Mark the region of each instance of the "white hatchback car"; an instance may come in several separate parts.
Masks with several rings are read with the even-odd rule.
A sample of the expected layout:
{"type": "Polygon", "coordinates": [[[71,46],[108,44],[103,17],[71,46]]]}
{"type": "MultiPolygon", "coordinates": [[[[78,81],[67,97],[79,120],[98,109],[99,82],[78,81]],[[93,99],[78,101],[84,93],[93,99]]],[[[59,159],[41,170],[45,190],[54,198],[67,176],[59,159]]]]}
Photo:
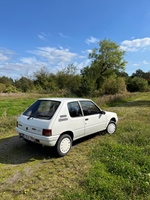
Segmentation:
{"type": "Polygon", "coordinates": [[[18,117],[16,130],[22,138],[24,138],[26,141],[30,141],[41,144],[44,146],[55,146],[58,155],[63,156],[68,153],[72,146],[72,142],[78,139],[91,134],[101,131],[107,131],[107,133],[112,134],[116,131],[116,124],[118,120],[117,114],[113,112],[109,112],[101,110],[93,101],[89,99],[69,98],[40,98],[34,103],[24,112],[18,117]]]}

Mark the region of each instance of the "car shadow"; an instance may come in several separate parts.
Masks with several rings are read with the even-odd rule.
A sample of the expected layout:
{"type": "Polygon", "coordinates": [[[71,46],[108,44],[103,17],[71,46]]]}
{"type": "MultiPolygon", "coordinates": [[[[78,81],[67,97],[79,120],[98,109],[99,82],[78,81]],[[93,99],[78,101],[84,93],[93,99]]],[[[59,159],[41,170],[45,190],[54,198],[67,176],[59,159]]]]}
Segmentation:
{"type": "Polygon", "coordinates": [[[0,140],[0,163],[11,164],[19,164],[28,162],[32,162],[33,160],[37,160],[48,159],[56,157],[55,153],[54,148],[50,147],[41,147],[43,146],[38,144],[32,143],[33,144],[25,142],[23,139],[19,138],[19,136],[12,136],[14,137],[5,138],[0,140]]]}
{"type": "Polygon", "coordinates": [[[106,131],[102,131],[100,132],[99,132],[86,136],[76,140],[73,142],[73,146],[79,145],[81,143],[87,142],[87,141],[92,139],[93,138],[97,137],[98,136],[104,136],[106,133],[106,131]]]}
{"type": "MultiPolygon", "coordinates": [[[[20,136],[11,136],[13,137],[5,138],[0,140],[0,163],[6,164],[10,164],[15,165],[24,163],[31,162],[35,160],[51,159],[56,158],[57,160],[58,156],[57,155],[54,147],[44,147],[41,145],[35,143],[29,142],[29,143],[25,141],[21,138],[18,137],[20,136]]],[[[73,147],[89,140],[97,136],[98,135],[104,135],[104,132],[99,132],[101,133],[97,133],[84,137],[73,142],[73,147]]]]}

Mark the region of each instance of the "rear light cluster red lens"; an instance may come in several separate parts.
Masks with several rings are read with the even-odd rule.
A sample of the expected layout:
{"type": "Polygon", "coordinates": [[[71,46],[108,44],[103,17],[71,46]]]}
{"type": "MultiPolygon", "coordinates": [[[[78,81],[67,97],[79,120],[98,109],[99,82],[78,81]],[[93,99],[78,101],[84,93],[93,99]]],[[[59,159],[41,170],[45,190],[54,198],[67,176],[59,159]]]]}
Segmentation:
{"type": "Polygon", "coordinates": [[[50,129],[43,129],[42,134],[44,136],[52,136],[52,130],[50,129]]]}

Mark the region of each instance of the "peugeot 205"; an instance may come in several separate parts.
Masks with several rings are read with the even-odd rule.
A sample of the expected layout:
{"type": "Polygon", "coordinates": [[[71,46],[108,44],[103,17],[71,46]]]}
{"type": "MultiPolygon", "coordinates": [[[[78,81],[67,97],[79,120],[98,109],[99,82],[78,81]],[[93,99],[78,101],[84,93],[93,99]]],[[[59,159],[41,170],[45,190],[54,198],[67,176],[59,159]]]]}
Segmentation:
{"type": "Polygon", "coordinates": [[[108,134],[112,134],[116,131],[118,118],[116,113],[112,112],[104,111],[97,106],[93,101],[89,99],[67,98],[40,98],[34,103],[18,117],[16,131],[19,133],[20,137],[27,141],[31,141],[40,144],[44,146],[56,146],[56,151],[59,156],[63,156],[67,154],[70,150],[72,146],[72,142],[78,139],[94,133],[102,131],[106,131],[108,134]]]}

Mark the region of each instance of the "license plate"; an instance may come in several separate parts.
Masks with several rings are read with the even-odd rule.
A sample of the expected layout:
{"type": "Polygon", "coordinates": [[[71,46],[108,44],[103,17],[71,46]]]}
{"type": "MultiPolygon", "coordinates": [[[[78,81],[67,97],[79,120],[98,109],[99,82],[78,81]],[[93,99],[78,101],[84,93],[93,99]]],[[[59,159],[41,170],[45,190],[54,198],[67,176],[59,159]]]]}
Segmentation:
{"type": "Polygon", "coordinates": [[[34,142],[35,140],[33,137],[22,134],[22,136],[23,138],[28,140],[34,142]]]}

